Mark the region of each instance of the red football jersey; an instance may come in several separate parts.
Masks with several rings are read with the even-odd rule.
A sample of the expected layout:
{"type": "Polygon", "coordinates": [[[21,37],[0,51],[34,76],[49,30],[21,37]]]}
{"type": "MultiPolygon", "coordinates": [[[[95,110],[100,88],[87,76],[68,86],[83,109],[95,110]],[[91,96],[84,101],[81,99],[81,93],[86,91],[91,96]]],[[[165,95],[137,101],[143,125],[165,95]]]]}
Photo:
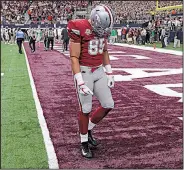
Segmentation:
{"type": "Polygon", "coordinates": [[[81,53],[79,59],[79,64],[84,66],[95,67],[101,65],[103,62],[103,53],[106,49],[107,51],[107,42],[105,38],[98,38],[92,30],[92,28],[88,20],[86,19],[75,19],[77,20],[72,20],[68,22],[68,28],[67,26],[69,36],[74,42],[81,43],[81,53]]]}

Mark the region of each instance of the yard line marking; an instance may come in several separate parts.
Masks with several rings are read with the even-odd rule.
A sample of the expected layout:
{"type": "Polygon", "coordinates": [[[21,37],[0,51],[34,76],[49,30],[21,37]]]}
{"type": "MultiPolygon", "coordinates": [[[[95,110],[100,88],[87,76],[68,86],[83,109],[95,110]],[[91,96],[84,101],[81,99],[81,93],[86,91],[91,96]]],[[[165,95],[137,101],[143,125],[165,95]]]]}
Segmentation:
{"type": "Polygon", "coordinates": [[[178,117],[178,119],[183,120],[183,117],[178,117]]]}
{"type": "Polygon", "coordinates": [[[52,47],[56,50],[62,50],[64,48],[61,46],[54,46],[52,47]]]}
{"type": "MultiPolygon", "coordinates": [[[[107,53],[111,54],[116,53],[122,53],[123,54],[127,52],[119,51],[110,51],[107,53]]],[[[108,48],[108,50],[109,50],[109,49],[108,48]]]]}
{"type": "Polygon", "coordinates": [[[63,49],[61,50],[62,49],[58,50],[56,51],[58,51],[62,53],[63,53],[63,49]]]}
{"type": "Polygon", "coordinates": [[[30,83],[32,90],[32,92],[36,107],[38,117],[40,126],[42,131],[44,141],[46,150],[47,152],[48,159],[49,169],[59,169],[59,165],[58,162],[54,148],[53,144],[50,137],[49,131],[47,126],[46,121],[43,115],[43,111],[41,106],[35,86],[32,74],[29,63],[27,55],[23,44],[23,50],[25,54],[26,63],[28,70],[29,77],[30,79],[30,83]]]}
{"type": "Polygon", "coordinates": [[[112,60],[118,60],[119,58],[112,56],[114,55],[109,55],[111,61],[112,60]]]}
{"type": "Polygon", "coordinates": [[[4,73],[1,73],[1,76],[4,76],[4,73]]]}

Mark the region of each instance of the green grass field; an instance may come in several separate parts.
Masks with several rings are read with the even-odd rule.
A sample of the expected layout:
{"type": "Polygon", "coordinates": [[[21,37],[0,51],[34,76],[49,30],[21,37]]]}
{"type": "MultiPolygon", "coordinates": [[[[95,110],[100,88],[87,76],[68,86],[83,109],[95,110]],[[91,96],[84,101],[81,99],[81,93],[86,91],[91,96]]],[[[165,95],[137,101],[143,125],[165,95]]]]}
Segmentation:
{"type": "Polygon", "coordinates": [[[33,97],[29,78],[24,54],[19,54],[17,45],[6,45],[1,42],[1,73],[4,73],[4,76],[1,76],[1,168],[16,168],[14,169],[23,168],[34,168],[38,169],[43,168],[48,168],[47,156],[40,126],[39,125],[36,109],[33,97]]]}
{"type": "MultiPolygon", "coordinates": [[[[177,47],[178,48],[173,48],[173,44],[175,43],[170,43],[166,48],[162,48],[167,50],[168,48],[170,50],[183,51],[182,49],[183,45],[182,43],[179,48],[177,47]]],[[[161,48],[162,46],[163,45],[159,42],[154,43],[156,44],[156,48],[161,48]]],[[[144,46],[153,47],[155,46],[152,44],[147,44],[144,46]]]]}

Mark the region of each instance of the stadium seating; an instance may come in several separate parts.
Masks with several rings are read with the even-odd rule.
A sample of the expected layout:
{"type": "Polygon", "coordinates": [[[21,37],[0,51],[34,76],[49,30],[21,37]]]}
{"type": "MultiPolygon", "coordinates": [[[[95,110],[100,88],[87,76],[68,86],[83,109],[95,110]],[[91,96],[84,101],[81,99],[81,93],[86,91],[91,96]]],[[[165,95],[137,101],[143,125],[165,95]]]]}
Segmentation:
{"type": "MultiPolygon", "coordinates": [[[[89,5],[94,6],[101,3],[109,5],[113,10],[116,16],[115,21],[118,24],[126,22],[135,22],[139,23],[140,20],[144,22],[150,20],[152,16],[151,17],[150,11],[155,9],[156,1],[98,1],[93,1],[89,4],[89,0],[87,1],[32,1],[30,6],[30,1],[1,1],[1,23],[25,23],[25,13],[29,18],[29,22],[38,23],[62,23],[67,23],[67,18],[74,16],[74,18],[82,18],[87,16],[83,14],[76,16],[75,13],[77,11],[86,11],[88,6],[89,5]]],[[[178,5],[182,5],[182,1],[159,1],[159,7],[178,5]]],[[[175,15],[182,12],[182,9],[175,9],[177,10],[163,11],[158,13],[159,16],[165,17],[168,15],[175,15]]]]}

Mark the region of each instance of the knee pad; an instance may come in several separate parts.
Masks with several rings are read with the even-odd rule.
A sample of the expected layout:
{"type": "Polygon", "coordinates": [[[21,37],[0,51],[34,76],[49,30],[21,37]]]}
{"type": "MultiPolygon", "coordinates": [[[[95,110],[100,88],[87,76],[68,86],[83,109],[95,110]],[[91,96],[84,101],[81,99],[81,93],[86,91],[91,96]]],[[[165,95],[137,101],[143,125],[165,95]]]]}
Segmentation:
{"type": "Polygon", "coordinates": [[[92,108],[92,104],[90,103],[86,103],[88,104],[83,104],[82,107],[82,112],[85,114],[89,114],[91,112],[92,108]]]}

